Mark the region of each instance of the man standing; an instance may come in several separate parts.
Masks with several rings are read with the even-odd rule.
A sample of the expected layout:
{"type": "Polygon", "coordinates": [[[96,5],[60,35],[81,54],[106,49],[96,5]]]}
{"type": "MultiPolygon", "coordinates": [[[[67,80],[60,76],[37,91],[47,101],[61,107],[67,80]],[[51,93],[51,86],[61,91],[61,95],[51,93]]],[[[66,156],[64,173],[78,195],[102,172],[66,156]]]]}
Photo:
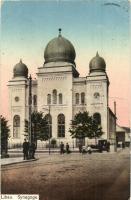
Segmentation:
{"type": "Polygon", "coordinates": [[[29,147],[29,143],[25,140],[27,139],[24,139],[23,146],[23,157],[24,155],[23,159],[25,160],[28,159],[28,155],[29,147]]]}
{"type": "Polygon", "coordinates": [[[82,153],[82,145],[80,141],[79,146],[79,152],[82,153]]]}
{"type": "Polygon", "coordinates": [[[60,147],[60,154],[64,154],[64,146],[63,142],[61,142],[60,147]]]}
{"type": "Polygon", "coordinates": [[[34,142],[32,142],[29,148],[29,152],[30,156],[29,154],[30,158],[31,159],[35,159],[35,156],[36,146],[34,142]]]}
{"type": "Polygon", "coordinates": [[[66,153],[69,154],[70,153],[69,149],[69,145],[70,144],[66,143],[66,153]]]}

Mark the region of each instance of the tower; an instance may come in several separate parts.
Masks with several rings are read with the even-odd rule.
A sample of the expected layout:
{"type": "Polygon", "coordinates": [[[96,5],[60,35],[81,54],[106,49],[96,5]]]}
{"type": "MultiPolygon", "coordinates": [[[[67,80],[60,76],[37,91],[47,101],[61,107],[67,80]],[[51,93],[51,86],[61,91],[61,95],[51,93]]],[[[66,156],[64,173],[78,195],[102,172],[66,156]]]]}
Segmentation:
{"type": "Polygon", "coordinates": [[[106,65],[105,60],[101,57],[99,56],[98,52],[97,52],[95,57],[91,59],[90,63],[89,64],[89,74],[87,77],[87,89],[86,87],[87,93],[87,110],[88,110],[90,115],[92,115],[97,122],[102,126],[102,129],[104,133],[102,137],[104,138],[102,139],[107,139],[108,137],[108,92],[109,82],[108,77],[106,73],[106,65]]]}
{"type": "Polygon", "coordinates": [[[10,132],[12,143],[17,143],[17,144],[21,143],[22,140],[23,142],[25,132],[24,131],[25,123],[25,119],[28,119],[28,69],[26,65],[20,59],[20,62],[15,65],[13,71],[13,77],[9,82],[8,86],[9,90],[9,104],[10,120],[11,128],[10,126],[11,134],[10,132]]]}
{"type": "Polygon", "coordinates": [[[72,117],[72,100],[73,78],[80,76],[76,69],[75,62],[75,57],[76,55],[74,47],[70,41],[63,37],[61,33],[61,29],[60,28],[58,36],[51,40],[46,46],[44,53],[44,57],[45,61],[43,66],[39,68],[37,73],[38,79],[38,111],[43,111],[46,117],[49,118],[50,124],[51,136],[57,140],[58,144],[62,141],[64,142],[68,141],[68,142],[72,141],[70,136],[69,129],[72,117]],[[48,112],[50,108],[50,113],[48,112]]]}

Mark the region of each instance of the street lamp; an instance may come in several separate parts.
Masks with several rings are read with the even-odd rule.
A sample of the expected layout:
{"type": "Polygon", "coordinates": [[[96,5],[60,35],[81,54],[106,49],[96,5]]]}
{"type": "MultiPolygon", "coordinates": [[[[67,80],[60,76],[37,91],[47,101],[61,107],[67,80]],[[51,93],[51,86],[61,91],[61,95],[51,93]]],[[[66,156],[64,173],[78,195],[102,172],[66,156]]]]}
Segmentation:
{"type": "Polygon", "coordinates": [[[117,120],[116,115],[116,102],[114,100],[114,107],[115,121],[115,129],[114,133],[115,131],[114,136],[114,151],[117,152],[117,144],[116,131],[116,118],[117,120]]]}
{"type": "Polygon", "coordinates": [[[29,130],[29,142],[31,146],[32,140],[32,134],[31,130],[32,132],[31,127],[31,121],[32,107],[32,78],[30,74],[29,79],[29,128],[28,126],[29,130]]]}
{"type": "Polygon", "coordinates": [[[43,110],[47,110],[48,112],[49,118],[48,116],[48,121],[49,135],[49,155],[51,151],[50,150],[50,139],[51,135],[50,122],[50,118],[49,120],[50,114],[50,106],[49,104],[49,108],[42,108],[43,110]]]}

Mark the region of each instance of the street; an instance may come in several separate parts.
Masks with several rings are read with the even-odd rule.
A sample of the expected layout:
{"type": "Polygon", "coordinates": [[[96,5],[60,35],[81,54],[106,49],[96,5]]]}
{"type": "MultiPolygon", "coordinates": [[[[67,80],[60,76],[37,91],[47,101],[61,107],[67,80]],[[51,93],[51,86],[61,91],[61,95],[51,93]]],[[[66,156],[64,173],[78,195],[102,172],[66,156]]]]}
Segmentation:
{"type": "Polygon", "coordinates": [[[58,152],[50,155],[40,153],[35,157],[40,158],[36,161],[5,166],[2,167],[2,171],[1,178],[2,183],[1,194],[39,194],[40,196],[40,200],[128,200],[130,193],[130,176],[129,178],[130,168],[129,149],[127,148],[116,153],[92,153],[91,155],[87,154],[83,155],[78,153],[74,153],[67,155],[65,154],[61,156],[58,152]]]}

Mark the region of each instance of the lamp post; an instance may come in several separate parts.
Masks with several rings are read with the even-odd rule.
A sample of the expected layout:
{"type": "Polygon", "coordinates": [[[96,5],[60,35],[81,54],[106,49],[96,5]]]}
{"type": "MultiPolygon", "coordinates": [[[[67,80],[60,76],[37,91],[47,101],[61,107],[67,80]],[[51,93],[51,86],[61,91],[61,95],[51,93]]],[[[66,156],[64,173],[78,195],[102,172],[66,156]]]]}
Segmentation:
{"type": "Polygon", "coordinates": [[[51,151],[50,150],[50,139],[51,135],[50,122],[50,118],[49,120],[50,114],[50,106],[49,104],[49,108],[43,108],[43,110],[47,110],[49,115],[48,119],[48,123],[49,135],[49,155],[51,151]]]}
{"type": "Polygon", "coordinates": [[[29,142],[31,145],[32,141],[32,133],[31,130],[32,132],[31,127],[31,122],[32,124],[31,120],[32,108],[32,78],[30,74],[29,79],[29,142]]]}
{"type": "Polygon", "coordinates": [[[114,138],[114,151],[117,152],[117,143],[116,130],[116,102],[114,100],[114,107],[115,121],[115,129],[114,133],[115,131],[114,138]]]}

